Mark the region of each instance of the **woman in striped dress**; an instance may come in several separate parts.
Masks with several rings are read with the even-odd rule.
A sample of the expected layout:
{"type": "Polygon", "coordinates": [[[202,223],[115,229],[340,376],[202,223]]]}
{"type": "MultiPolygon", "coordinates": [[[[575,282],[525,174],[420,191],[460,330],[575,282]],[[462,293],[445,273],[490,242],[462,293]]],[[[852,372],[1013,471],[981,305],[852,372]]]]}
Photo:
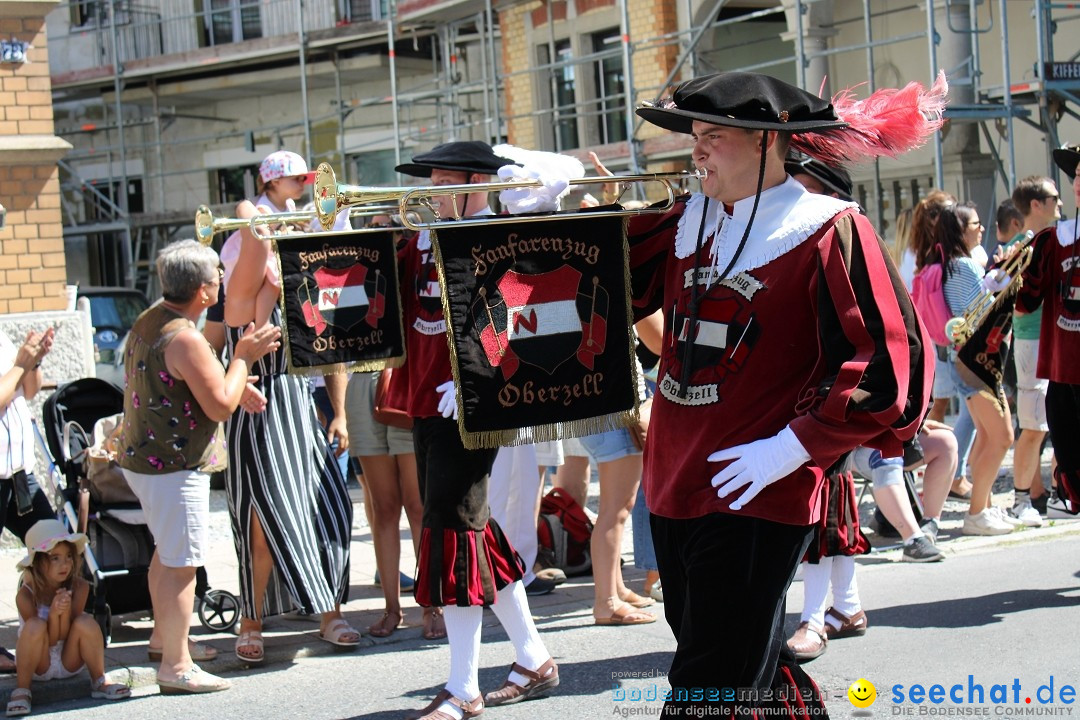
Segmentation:
{"type": "MultiPolygon", "coordinates": [[[[230,458],[226,489],[240,566],[242,620],[235,652],[240,659],[254,664],[263,660],[262,618],[296,609],[321,616],[320,637],[336,645],[356,646],[361,635],[343,619],[339,606],[347,599],[352,509],[345,483],[318,419],[307,380],[287,373],[284,349],[263,357],[252,371],[258,378],[255,386],[266,396],[267,410],[259,416],[238,412],[227,423],[230,458]]],[[[280,283],[272,268],[270,243],[246,229],[241,232],[239,254],[227,253],[225,321],[229,348],[237,342],[247,322],[281,324],[276,301],[280,283]]],[[[292,153],[276,152],[260,165],[260,178],[265,184],[264,199],[282,208],[287,198],[298,199],[309,176],[303,159],[292,153]]],[[[330,428],[344,451],[348,443],[342,406],[330,428]]],[[[344,375],[326,378],[331,397],[344,400],[344,375]]],[[[239,217],[250,217],[259,212],[254,204],[244,200],[236,210],[239,217]]]]}

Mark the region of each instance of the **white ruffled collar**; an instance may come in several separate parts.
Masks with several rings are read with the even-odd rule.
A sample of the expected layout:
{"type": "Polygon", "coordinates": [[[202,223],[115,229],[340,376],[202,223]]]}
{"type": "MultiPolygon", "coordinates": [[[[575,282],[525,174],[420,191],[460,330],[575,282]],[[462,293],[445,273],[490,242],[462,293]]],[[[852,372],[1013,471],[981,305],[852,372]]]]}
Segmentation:
{"type": "Polygon", "coordinates": [[[1057,236],[1059,243],[1062,247],[1069,247],[1076,241],[1077,237],[1076,219],[1060,220],[1057,226],[1057,236]]]}
{"type": "MultiPolygon", "coordinates": [[[[430,249],[431,245],[429,229],[424,229],[420,231],[417,240],[417,246],[418,250],[423,251],[430,249]]],[[[470,216],[471,218],[496,215],[495,213],[489,206],[485,206],[484,208],[470,216]]]]}
{"type": "MultiPolygon", "coordinates": [[[[797,181],[788,176],[785,182],[763,191],[747,244],[730,273],[752,270],[769,263],[796,247],[816,232],[827,221],[843,210],[857,208],[857,204],[822,195],[811,194],[797,181]]],[[[755,199],[750,197],[734,203],[732,215],[725,213],[722,203],[710,199],[705,220],[704,238],[714,237],[709,250],[712,265],[722,271],[731,260],[746,228],[755,199]]],[[[681,259],[689,257],[695,252],[705,199],[704,195],[695,192],[688,201],[676,231],[675,256],[681,259]]]]}

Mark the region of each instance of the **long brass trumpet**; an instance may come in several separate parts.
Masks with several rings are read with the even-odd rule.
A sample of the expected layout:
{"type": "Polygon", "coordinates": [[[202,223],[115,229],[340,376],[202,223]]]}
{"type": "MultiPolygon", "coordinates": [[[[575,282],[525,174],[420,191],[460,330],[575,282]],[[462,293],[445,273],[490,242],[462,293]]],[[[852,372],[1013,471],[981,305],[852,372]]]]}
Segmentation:
{"type": "MultiPolygon", "coordinates": [[[[308,224],[317,219],[318,215],[314,210],[259,214],[250,218],[216,218],[208,206],[201,205],[196,209],[195,222],[196,237],[203,245],[209,245],[215,235],[255,226],[289,223],[299,223],[308,224]]],[[[398,205],[377,206],[351,209],[350,217],[368,217],[382,214],[391,215],[397,213],[398,205]]]]}
{"type": "Polygon", "coordinates": [[[1017,242],[1015,251],[995,269],[999,269],[1009,276],[1009,284],[1000,291],[991,293],[982,293],[966,307],[962,316],[951,318],[945,325],[946,336],[952,340],[957,351],[963,347],[986,321],[991,312],[1006,298],[1014,297],[1014,290],[1022,284],[1022,274],[1031,261],[1033,250],[1031,246],[1035,233],[1029,230],[1023,239],[1017,242]]]}
{"type": "MultiPolygon", "coordinates": [[[[434,222],[417,222],[410,202],[433,211],[431,197],[450,195],[454,206],[457,211],[457,196],[470,193],[498,191],[518,188],[543,187],[542,183],[536,180],[436,186],[384,187],[360,186],[338,183],[333,168],[327,163],[322,163],[317,167],[314,191],[316,212],[323,227],[329,229],[337,213],[343,208],[373,203],[396,202],[403,226],[413,230],[422,230],[438,226],[445,219],[437,215],[434,222]]],[[[666,211],[673,205],[676,195],[674,183],[688,179],[700,179],[701,174],[686,172],[587,177],[568,180],[570,185],[651,182],[661,183],[667,192],[666,203],[645,208],[598,211],[589,216],[621,216],[666,211]]],[[[534,217],[511,215],[462,220],[459,215],[455,215],[455,227],[459,227],[548,220],[552,216],[534,217]]]]}

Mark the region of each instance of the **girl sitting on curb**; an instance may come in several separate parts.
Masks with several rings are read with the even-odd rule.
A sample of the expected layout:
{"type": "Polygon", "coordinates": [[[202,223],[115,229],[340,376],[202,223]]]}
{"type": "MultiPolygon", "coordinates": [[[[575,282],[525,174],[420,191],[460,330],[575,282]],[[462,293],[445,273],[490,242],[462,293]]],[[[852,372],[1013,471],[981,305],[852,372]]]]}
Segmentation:
{"type": "Polygon", "coordinates": [[[107,683],[104,671],[104,640],[96,620],[82,612],[87,600],[90,585],[81,577],[82,554],[88,540],[83,533],[70,533],[58,519],[39,520],[26,534],[27,556],[16,565],[23,573],[23,580],[16,597],[20,626],[16,649],[17,687],[11,694],[5,713],[9,717],[29,714],[31,710],[31,680],[43,681],[74,676],[86,666],[92,680],[92,698],[115,700],[130,697],[130,690],[126,685],[107,683]]]}

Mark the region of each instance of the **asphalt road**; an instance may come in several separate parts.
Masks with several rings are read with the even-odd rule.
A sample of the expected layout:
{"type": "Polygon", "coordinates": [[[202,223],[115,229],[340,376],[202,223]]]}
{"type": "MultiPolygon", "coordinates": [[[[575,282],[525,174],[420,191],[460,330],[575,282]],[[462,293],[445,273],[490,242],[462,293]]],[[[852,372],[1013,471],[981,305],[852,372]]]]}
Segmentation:
{"type": "MultiPolygon", "coordinates": [[[[858,581],[871,628],[865,637],[834,641],[826,654],[806,667],[827,695],[831,717],[931,717],[954,716],[1015,717],[1080,715],[1077,705],[1060,702],[1065,684],[1080,690],[1080,650],[1074,633],[1080,610],[1080,526],[1069,522],[1047,532],[1018,534],[1005,541],[983,543],[958,540],[946,562],[928,565],[900,564],[896,553],[860,558],[858,581]],[[848,685],[862,677],[876,685],[877,701],[866,710],[858,710],[845,698],[848,685]],[[912,702],[907,698],[917,684],[928,692],[937,683],[947,695],[955,684],[963,703],[912,702]],[[993,685],[1006,685],[1008,704],[992,704],[993,685]],[[966,702],[969,685],[983,687],[984,704],[966,702]],[[1055,703],[1039,703],[1045,696],[1052,676],[1055,703]]],[[[353,654],[298,658],[261,669],[226,673],[236,683],[230,692],[200,697],[161,697],[155,687],[137,688],[133,700],[107,705],[86,699],[43,705],[35,717],[121,720],[182,717],[188,720],[232,718],[358,718],[388,720],[425,704],[445,680],[449,657],[445,643],[426,643],[417,637],[367,648],[353,654]]],[[[562,684],[550,698],[488,710],[491,719],[656,717],[660,702],[616,698],[618,691],[647,695],[652,687],[664,687],[662,676],[670,662],[673,640],[665,623],[627,628],[593,627],[582,587],[560,590],[536,614],[543,638],[560,665],[562,684]],[[646,674],[636,680],[619,679],[629,673],[646,674]]],[[[513,654],[492,613],[486,614],[480,680],[485,690],[500,685],[513,654]]],[[[789,608],[801,607],[802,585],[797,580],[789,597],[789,608]]],[[[798,618],[791,612],[787,624],[792,630],[798,618]]]]}

